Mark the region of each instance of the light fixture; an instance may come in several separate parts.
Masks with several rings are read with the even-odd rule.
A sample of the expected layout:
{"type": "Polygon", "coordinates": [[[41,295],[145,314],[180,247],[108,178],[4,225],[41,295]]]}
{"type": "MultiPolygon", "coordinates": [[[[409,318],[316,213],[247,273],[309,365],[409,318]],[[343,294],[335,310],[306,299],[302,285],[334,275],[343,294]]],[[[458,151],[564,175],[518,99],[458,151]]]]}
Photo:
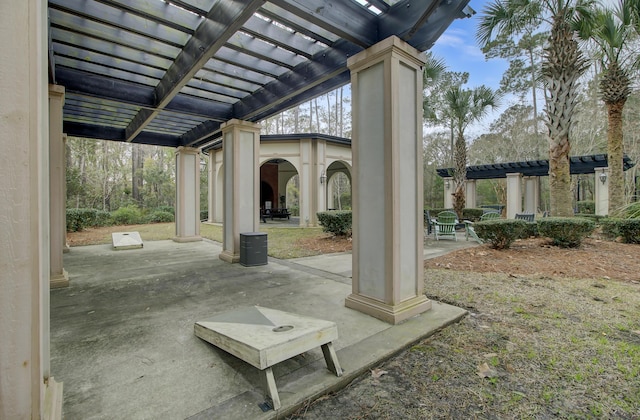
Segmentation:
{"type": "Polygon", "coordinates": [[[326,182],[327,178],[324,169],[321,173],[320,178],[320,183],[323,184],[326,182]]]}
{"type": "Polygon", "coordinates": [[[604,171],[599,173],[599,178],[603,185],[604,185],[607,179],[607,175],[604,171]]]}
{"type": "Polygon", "coordinates": [[[445,181],[445,186],[447,190],[449,189],[450,185],[450,181],[448,180],[445,181]]]}

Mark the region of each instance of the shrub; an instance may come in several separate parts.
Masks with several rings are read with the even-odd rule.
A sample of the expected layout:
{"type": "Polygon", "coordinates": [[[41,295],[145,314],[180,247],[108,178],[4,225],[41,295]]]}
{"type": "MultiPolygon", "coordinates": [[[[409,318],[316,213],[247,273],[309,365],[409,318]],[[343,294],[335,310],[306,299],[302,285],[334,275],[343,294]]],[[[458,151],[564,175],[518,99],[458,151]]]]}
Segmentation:
{"type": "Polygon", "coordinates": [[[161,211],[156,210],[151,213],[145,217],[145,223],[159,223],[174,222],[174,216],[171,212],[161,211]]]}
{"type": "Polygon", "coordinates": [[[609,218],[602,220],[602,230],[605,235],[611,238],[621,237],[623,242],[627,243],[640,244],[640,219],[621,219],[609,218]]]}
{"type": "Polygon", "coordinates": [[[474,229],[479,238],[490,243],[493,248],[498,249],[508,249],[514,240],[521,238],[527,226],[527,222],[522,220],[506,219],[492,219],[489,220],[478,222],[474,224],[474,229]]]}
{"type": "Polygon", "coordinates": [[[594,214],[595,212],[595,201],[586,200],[584,201],[579,201],[576,203],[577,207],[577,212],[583,214],[594,214]]]}
{"type": "Polygon", "coordinates": [[[577,217],[586,218],[592,220],[597,224],[600,224],[600,221],[607,216],[591,214],[582,213],[578,213],[574,216],[577,217]]]}
{"type": "Polygon", "coordinates": [[[317,213],[318,220],[323,229],[324,232],[328,232],[338,236],[350,236],[352,229],[352,211],[327,211],[317,213]]]}
{"type": "Polygon", "coordinates": [[[201,210],[200,213],[200,221],[207,221],[209,217],[209,213],[208,210],[201,210]]]}
{"type": "Polygon", "coordinates": [[[549,237],[553,240],[553,244],[564,248],[579,247],[583,239],[591,234],[595,227],[595,223],[591,220],[584,218],[574,217],[570,218],[554,217],[549,217],[538,220],[538,229],[541,236],[549,237]]]}
{"type": "Polygon", "coordinates": [[[97,210],[95,216],[95,218],[93,226],[110,226],[113,224],[110,212],[102,210],[97,210]]]}
{"type": "Polygon", "coordinates": [[[538,226],[536,222],[526,222],[525,220],[525,225],[521,234],[521,239],[526,239],[532,237],[539,237],[538,226]]]}
{"type": "Polygon", "coordinates": [[[88,227],[95,225],[97,209],[76,208],[66,209],[66,215],[67,231],[73,232],[80,231],[88,227]]]}
{"type": "Polygon", "coordinates": [[[156,211],[166,212],[170,213],[175,216],[175,211],[174,207],[170,206],[159,206],[154,209],[154,213],[156,211]]]}
{"type": "Polygon", "coordinates": [[[465,220],[475,221],[479,221],[481,217],[483,214],[484,210],[480,208],[464,208],[463,211],[462,219],[465,220]]]}
{"type": "Polygon", "coordinates": [[[139,208],[134,205],[128,205],[130,206],[121,207],[115,211],[111,213],[112,220],[115,225],[125,225],[138,224],[143,221],[143,217],[142,212],[139,208]]]}

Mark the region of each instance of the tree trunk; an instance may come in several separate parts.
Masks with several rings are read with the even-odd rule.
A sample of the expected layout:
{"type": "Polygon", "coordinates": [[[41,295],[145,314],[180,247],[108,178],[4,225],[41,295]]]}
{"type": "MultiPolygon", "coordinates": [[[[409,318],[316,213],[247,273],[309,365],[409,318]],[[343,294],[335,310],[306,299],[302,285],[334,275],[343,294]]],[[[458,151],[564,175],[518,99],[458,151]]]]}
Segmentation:
{"type": "Polygon", "coordinates": [[[537,138],[539,134],[538,125],[537,97],[536,88],[536,81],[533,52],[533,50],[531,47],[528,49],[531,69],[532,98],[533,102],[533,112],[534,132],[537,138]]]}
{"type": "Polygon", "coordinates": [[[342,137],[344,136],[343,114],[343,87],[341,87],[340,90],[340,104],[339,102],[340,113],[339,118],[340,116],[339,123],[339,136],[342,137]]]}
{"type": "Polygon", "coordinates": [[[622,116],[625,100],[622,100],[615,103],[606,103],[608,115],[608,164],[609,172],[608,176],[609,184],[609,195],[608,214],[612,215],[624,205],[624,182],[623,159],[623,142],[622,116]]]}
{"type": "Polygon", "coordinates": [[[144,152],[143,144],[133,144],[132,151],[132,198],[139,206],[143,206],[143,199],[142,195],[143,181],[144,152]]]}
{"type": "Polygon", "coordinates": [[[462,131],[459,131],[455,143],[455,159],[454,182],[455,187],[453,204],[459,220],[462,220],[462,215],[465,204],[465,190],[467,153],[466,144],[462,131]]]}
{"type": "Polygon", "coordinates": [[[561,217],[568,217],[573,216],[571,187],[570,166],[570,162],[569,157],[570,147],[568,135],[565,135],[558,139],[550,139],[549,162],[549,180],[550,202],[550,211],[552,216],[561,217]]]}

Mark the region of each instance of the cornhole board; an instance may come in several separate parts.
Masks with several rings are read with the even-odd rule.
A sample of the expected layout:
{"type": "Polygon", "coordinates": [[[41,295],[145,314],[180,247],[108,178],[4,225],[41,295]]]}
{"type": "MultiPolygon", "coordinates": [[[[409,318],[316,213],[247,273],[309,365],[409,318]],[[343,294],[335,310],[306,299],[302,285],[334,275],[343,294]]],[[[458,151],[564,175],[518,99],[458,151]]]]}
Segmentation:
{"type": "Polygon", "coordinates": [[[134,231],[132,232],[116,232],[112,233],[112,240],[113,248],[117,250],[133,249],[142,248],[143,246],[143,242],[138,231],[134,231]]]}
{"type": "Polygon", "coordinates": [[[196,336],[256,367],[264,372],[266,397],[271,399],[272,408],[277,411],[281,406],[272,369],[273,365],[320,346],[329,370],[340,377],[342,373],[332,342],[338,338],[336,323],[263,307],[255,306],[220,314],[208,320],[195,322],[194,331],[196,336]]]}

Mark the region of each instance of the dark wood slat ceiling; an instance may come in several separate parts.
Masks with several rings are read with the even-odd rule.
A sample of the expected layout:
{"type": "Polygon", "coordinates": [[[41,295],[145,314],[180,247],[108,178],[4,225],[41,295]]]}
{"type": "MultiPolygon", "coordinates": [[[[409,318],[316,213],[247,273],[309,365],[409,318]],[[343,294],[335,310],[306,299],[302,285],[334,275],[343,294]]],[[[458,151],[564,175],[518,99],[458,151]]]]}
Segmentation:
{"type": "Polygon", "coordinates": [[[64,129],[68,135],[111,140],[162,145],[199,147],[218,137],[220,124],[232,118],[259,121],[349,82],[347,58],[392,35],[398,36],[422,51],[430,47],[454,19],[470,16],[473,12],[466,7],[469,0],[403,0],[395,2],[378,0],[49,0],[51,82],[65,86],[67,99],[64,110],[64,129]]]}

